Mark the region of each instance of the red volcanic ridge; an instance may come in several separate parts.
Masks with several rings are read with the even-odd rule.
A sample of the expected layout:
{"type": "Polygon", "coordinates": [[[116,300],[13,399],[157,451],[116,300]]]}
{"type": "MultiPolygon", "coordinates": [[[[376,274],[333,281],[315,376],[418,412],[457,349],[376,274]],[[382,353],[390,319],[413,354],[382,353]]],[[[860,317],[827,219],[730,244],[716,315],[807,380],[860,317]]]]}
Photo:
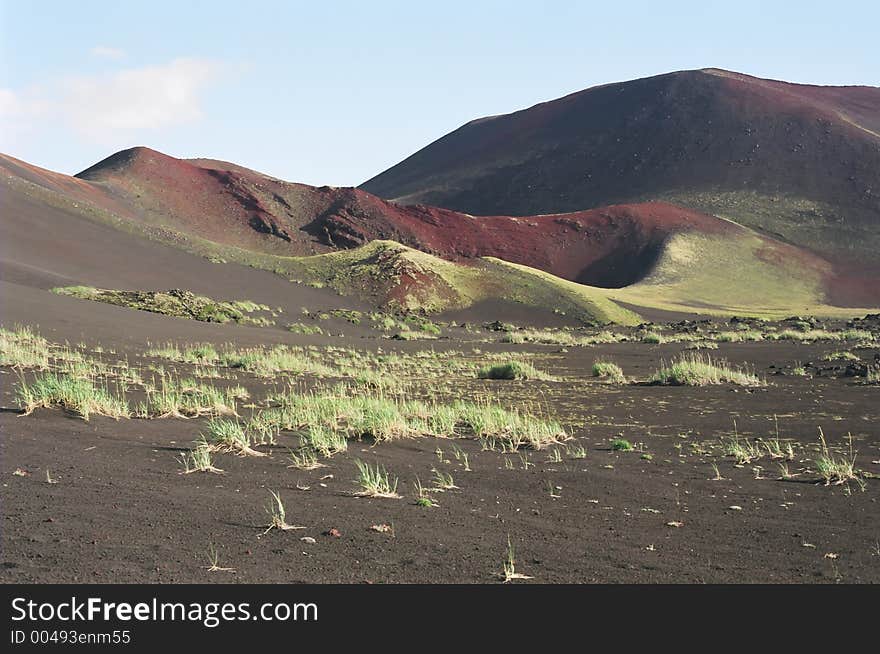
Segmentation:
{"type": "Polygon", "coordinates": [[[275,214],[280,213],[277,207],[267,201],[274,193],[268,186],[281,183],[253,171],[217,169],[168,156],[148,148],[136,147],[116,153],[78,174],[78,178],[99,184],[116,193],[126,195],[131,203],[131,213],[150,222],[169,223],[217,242],[259,249],[260,235],[269,235],[289,243],[291,238],[275,214]]]}
{"type": "Polygon", "coordinates": [[[400,206],[391,204],[361,191],[349,190],[350,201],[322,216],[312,227],[325,242],[344,247],[354,246],[377,239],[390,239],[448,259],[459,261],[472,258],[490,256],[540,269],[564,278],[599,287],[622,287],[635,282],[650,269],[670,235],[685,230],[720,233],[737,228],[714,217],[663,202],[611,206],[580,212],[523,217],[487,216],[479,217],[424,205],[400,206]]]}
{"type": "Polygon", "coordinates": [[[210,160],[180,160],[146,148],[132,148],[109,157],[76,176],[113,197],[128,199],[128,216],[221,243],[273,254],[302,255],[356,247],[377,239],[391,240],[454,261],[491,256],[541,269],[561,277],[596,286],[621,287],[637,281],[650,269],[668,236],[686,229],[716,233],[736,228],[715,217],[663,202],[619,205],[572,213],[521,217],[499,216],[475,217],[464,213],[421,205],[403,206],[384,200],[359,189],[308,186],[286,182],[233,164],[210,160]]]}

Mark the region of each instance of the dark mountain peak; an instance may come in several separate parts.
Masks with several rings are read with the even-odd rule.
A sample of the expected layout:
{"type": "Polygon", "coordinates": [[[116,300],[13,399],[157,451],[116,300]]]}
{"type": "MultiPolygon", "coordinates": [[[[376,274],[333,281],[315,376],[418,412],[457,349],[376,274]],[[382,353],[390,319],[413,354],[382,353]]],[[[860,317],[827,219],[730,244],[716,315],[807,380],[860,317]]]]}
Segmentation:
{"type": "Polygon", "coordinates": [[[402,203],[424,203],[479,215],[527,215],[576,211],[612,204],[664,200],[726,217],[841,260],[875,261],[880,239],[880,88],[865,86],[815,86],[764,79],[717,68],[673,72],[629,81],[597,86],[508,114],[469,122],[360,186],[366,191],[402,203]]]}

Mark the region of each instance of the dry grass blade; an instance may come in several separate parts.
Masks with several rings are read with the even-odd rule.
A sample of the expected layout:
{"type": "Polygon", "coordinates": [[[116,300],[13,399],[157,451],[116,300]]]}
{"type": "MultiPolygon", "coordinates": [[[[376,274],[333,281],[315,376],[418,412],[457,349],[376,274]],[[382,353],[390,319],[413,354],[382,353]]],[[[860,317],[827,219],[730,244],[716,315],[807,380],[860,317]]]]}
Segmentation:
{"type": "Polygon", "coordinates": [[[277,529],[283,531],[305,529],[305,527],[291,525],[286,522],[286,511],[279,494],[274,491],[270,491],[272,496],[272,500],[269,504],[266,510],[270,517],[270,523],[263,533],[264,535],[273,529],[277,529]]]}

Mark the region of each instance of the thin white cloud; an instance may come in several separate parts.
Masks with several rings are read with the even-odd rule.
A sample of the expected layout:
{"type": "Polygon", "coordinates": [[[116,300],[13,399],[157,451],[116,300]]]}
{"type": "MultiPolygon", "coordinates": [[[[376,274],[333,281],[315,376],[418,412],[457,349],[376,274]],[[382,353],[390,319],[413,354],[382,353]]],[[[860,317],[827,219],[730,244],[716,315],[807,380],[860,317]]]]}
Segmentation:
{"type": "Polygon", "coordinates": [[[101,45],[98,45],[90,49],[91,54],[96,57],[117,60],[123,59],[126,55],[125,51],[118,48],[101,45]]]}
{"type": "Polygon", "coordinates": [[[51,113],[51,105],[42,94],[41,89],[32,87],[18,91],[8,88],[0,88],[0,151],[6,151],[30,137],[37,126],[39,120],[51,113]]]}
{"type": "Polygon", "coordinates": [[[179,58],[164,64],[134,68],[124,68],[111,73],[62,77],[19,88],[0,87],[0,151],[26,150],[28,145],[50,133],[61,129],[81,141],[104,147],[139,139],[143,132],[155,132],[199,121],[204,115],[202,107],[204,92],[219,80],[221,74],[235,76],[243,72],[241,67],[230,68],[212,59],[179,58]]]}
{"type": "Polygon", "coordinates": [[[0,117],[5,118],[15,116],[21,112],[21,101],[18,95],[13,90],[5,88],[0,88],[0,117]]]}
{"type": "Polygon", "coordinates": [[[63,81],[60,86],[59,111],[79,132],[93,138],[108,137],[119,131],[155,130],[198,120],[203,115],[200,102],[201,92],[219,76],[220,66],[216,61],[190,58],[181,58],[164,65],[127,69],[106,75],[72,77],[63,81]]]}

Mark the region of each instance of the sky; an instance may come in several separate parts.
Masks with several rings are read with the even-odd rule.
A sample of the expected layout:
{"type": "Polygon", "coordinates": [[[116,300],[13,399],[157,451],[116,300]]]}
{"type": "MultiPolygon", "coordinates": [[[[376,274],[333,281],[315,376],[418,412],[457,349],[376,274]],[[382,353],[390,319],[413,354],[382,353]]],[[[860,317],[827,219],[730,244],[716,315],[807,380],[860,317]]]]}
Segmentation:
{"type": "Polygon", "coordinates": [[[880,2],[866,0],[849,2],[779,1],[622,2],[485,0],[320,2],[224,1],[0,0],[0,151],[57,172],[73,174],[121,149],[141,144],[177,157],[209,157],[233,162],[291,181],[342,186],[357,185],[474,118],[514,111],[591,86],[686,69],[714,67],[800,83],[880,86],[880,2]]]}

